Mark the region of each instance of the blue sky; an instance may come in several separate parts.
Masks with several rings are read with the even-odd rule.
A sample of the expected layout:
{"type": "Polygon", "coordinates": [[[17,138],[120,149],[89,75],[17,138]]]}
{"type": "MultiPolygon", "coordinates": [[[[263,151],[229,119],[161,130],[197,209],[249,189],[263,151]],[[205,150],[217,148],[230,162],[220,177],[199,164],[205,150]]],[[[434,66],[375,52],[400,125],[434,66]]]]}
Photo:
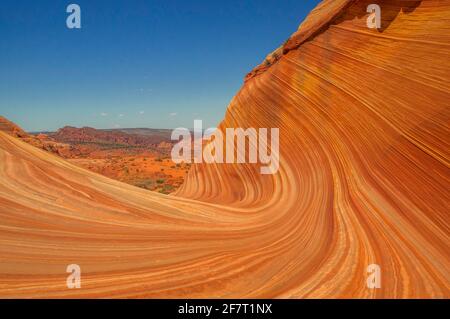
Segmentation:
{"type": "Polygon", "coordinates": [[[262,0],[242,1],[188,0],[180,1],[162,0],[158,1],[130,0],[126,1],[96,0],[49,1],[1,0],[0,8],[0,113],[30,131],[54,130],[67,125],[102,128],[125,127],[149,127],[158,128],[193,127],[193,119],[203,119],[205,126],[216,126],[222,118],[229,102],[242,85],[244,76],[293,33],[310,10],[316,6],[319,0],[262,0]],[[66,8],[71,2],[81,6],[81,29],[68,29],[66,25],[66,8]]]}

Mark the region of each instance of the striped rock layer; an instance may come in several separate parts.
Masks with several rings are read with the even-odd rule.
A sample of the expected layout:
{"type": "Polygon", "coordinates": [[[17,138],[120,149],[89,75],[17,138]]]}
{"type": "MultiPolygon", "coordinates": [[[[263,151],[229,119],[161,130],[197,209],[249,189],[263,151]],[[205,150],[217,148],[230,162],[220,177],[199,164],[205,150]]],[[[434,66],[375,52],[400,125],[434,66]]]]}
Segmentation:
{"type": "Polygon", "coordinates": [[[290,38],[247,77],[244,85],[231,102],[219,130],[231,127],[280,128],[280,169],[276,175],[261,175],[256,164],[197,164],[192,167],[185,183],[175,196],[165,196],[123,184],[82,169],[6,134],[0,132],[0,297],[44,297],[183,298],[216,297],[261,298],[450,298],[449,214],[450,210],[449,130],[450,118],[450,0],[408,1],[375,1],[382,7],[382,29],[368,29],[366,7],[374,1],[350,1],[328,0],[321,3],[290,38]],[[81,289],[68,289],[66,268],[70,263],[81,266],[81,289]],[[381,289],[369,289],[366,284],[369,264],[379,264],[381,272],[381,289]]]}

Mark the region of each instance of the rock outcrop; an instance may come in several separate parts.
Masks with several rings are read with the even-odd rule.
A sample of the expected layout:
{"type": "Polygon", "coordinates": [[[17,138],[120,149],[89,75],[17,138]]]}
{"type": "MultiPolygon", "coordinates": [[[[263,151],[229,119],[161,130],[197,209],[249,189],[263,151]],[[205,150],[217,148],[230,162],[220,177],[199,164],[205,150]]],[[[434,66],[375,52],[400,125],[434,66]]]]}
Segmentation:
{"type": "Polygon", "coordinates": [[[192,166],[187,179],[175,197],[149,193],[79,168],[3,133],[0,139],[0,297],[136,297],[197,298],[201,297],[296,298],[450,298],[449,212],[450,192],[449,146],[450,100],[450,0],[408,1],[377,1],[384,11],[381,30],[369,30],[366,26],[368,1],[349,1],[329,0],[319,5],[277,54],[248,76],[245,84],[232,101],[220,129],[231,127],[276,127],[280,129],[280,169],[276,175],[261,175],[256,164],[197,164],[192,166]],[[66,266],[75,263],[82,268],[82,289],[66,289],[66,266]],[[370,264],[380,265],[382,283],[380,289],[368,289],[366,282],[370,264]]]}
{"type": "Polygon", "coordinates": [[[18,126],[14,123],[2,116],[0,116],[0,131],[4,132],[15,137],[23,138],[24,137],[28,137],[29,135],[18,126]]]}

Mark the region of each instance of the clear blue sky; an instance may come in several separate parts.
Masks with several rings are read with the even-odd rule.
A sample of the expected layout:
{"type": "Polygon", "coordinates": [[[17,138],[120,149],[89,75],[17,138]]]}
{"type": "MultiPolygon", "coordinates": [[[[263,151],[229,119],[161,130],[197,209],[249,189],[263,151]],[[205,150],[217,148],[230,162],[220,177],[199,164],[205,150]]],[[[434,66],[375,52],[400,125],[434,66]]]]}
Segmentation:
{"type": "Polygon", "coordinates": [[[102,128],[123,127],[151,127],[156,128],[193,127],[193,119],[203,119],[206,126],[215,126],[220,122],[231,99],[242,85],[244,76],[293,33],[310,10],[316,6],[319,0],[254,0],[250,1],[182,0],[145,1],[141,0],[75,0],[69,1],[51,0],[1,0],[0,8],[0,113],[30,131],[54,130],[66,125],[102,128]],[[66,28],[66,6],[71,3],[80,4],[82,29],[66,28]]]}

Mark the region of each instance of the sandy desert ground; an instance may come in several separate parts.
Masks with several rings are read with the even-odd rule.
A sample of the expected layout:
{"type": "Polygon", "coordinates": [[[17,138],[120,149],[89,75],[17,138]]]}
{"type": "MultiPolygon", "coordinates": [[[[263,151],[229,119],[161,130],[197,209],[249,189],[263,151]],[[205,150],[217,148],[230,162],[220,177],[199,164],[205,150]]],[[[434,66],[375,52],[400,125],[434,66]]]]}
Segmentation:
{"type": "Polygon", "coordinates": [[[79,128],[71,127],[65,127],[54,132],[27,133],[21,127],[0,115],[0,130],[20,139],[34,146],[59,156],[74,164],[113,179],[135,186],[165,194],[173,193],[181,186],[190,167],[191,163],[174,163],[170,155],[173,146],[176,142],[171,140],[171,130],[139,129],[123,129],[99,130],[88,127],[79,128]]]}

